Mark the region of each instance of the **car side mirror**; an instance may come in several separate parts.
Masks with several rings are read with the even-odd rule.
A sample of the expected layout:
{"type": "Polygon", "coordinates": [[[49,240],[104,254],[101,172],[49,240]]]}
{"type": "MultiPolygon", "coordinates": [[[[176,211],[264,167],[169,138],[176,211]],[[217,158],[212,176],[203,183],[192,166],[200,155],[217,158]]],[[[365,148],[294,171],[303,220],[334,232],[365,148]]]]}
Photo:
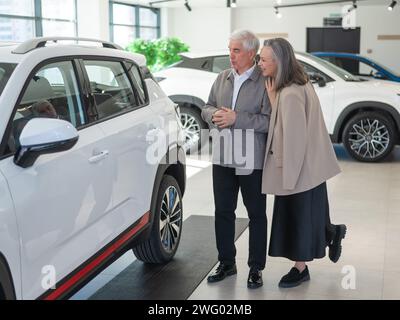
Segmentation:
{"type": "Polygon", "coordinates": [[[324,87],[326,86],[326,82],[325,78],[321,75],[317,73],[310,73],[309,76],[311,83],[317,83],[319,87],[324,87]]]}
{"type": "Polygon", "coordinates": [[[20,146],[17,150],[14,156],[14,163],[23,168],[27,168],[33,165],[40,155],[61,152],[71,149],[77,142],[79,138],[78,132],[72,124],[64,120],[44,118],[34,118],[27,123],[23,129],[19,138],[20,146]]]}
{"type": "Polygon", "coordinates": [[[377,71],[374,73],[373,72],[373,77],[377,79],[384,79],[385,77],[381,72],[377,71]]]}

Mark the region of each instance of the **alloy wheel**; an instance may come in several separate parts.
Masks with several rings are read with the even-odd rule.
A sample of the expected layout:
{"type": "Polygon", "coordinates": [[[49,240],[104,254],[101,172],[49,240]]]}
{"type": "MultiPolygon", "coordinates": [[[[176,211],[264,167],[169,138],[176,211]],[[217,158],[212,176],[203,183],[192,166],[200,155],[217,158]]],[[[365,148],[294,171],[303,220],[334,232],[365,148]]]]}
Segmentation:
{"type": "Polygon", "coordinates": [[[377,119],[364,118],[353,124],[349,133],[349,137],[348,139],[351,150],[361,157],[368,159],[374,159],[378,157],[384,153],[389,146],[390,142],[390,136],[388,128],[382,122],[377,119]]]}
{"type": "Polygon", "coordinates": [[[165,192],[162,200],[160,216],[160,237],[163,248],[168,252],[172,252],[175,248],[179,240],[182,224],[182,206],[178,191],[174,186],[170,186],[165,192]]]}

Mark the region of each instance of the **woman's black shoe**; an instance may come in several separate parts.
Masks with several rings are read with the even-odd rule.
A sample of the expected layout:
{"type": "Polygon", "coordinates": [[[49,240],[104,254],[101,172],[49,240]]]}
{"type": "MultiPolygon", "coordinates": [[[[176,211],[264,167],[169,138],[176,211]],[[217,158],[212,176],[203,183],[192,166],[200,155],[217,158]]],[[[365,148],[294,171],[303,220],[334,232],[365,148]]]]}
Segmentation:
{"type": "Polygon", "coordinates": [[[220,281],[224,279],[228,276],[236,274],[237,272],[236,264],[231,265],[227,265],[222,262],[220,262],[218,266],[214,272],[212,274],[208,276],[207,281],[210,283],[216,282],[220,281]]]}
{"type": "Polygon", "coordinates": [[[302,282],[310,280],[310,277],[307,265],[306,267],[300,274],[300,272],[297,268],[293,267],[290,271],[289,273],[282,277],[282,278],[279,283],[279,287],[284,288],[290,288],[294,287],[299,286],[302,282]]]}
{"type": "Polygon", "coordinates": [[[332,236],[332,240],[328,247],[329,247],[329,257],[332,262],[336,263],[339,259],[341,255],[342,249],[341,242],[345,237],[347,229],[346,225],[342,224],[340,225],[334,225],[335,232],[332,236]]]}

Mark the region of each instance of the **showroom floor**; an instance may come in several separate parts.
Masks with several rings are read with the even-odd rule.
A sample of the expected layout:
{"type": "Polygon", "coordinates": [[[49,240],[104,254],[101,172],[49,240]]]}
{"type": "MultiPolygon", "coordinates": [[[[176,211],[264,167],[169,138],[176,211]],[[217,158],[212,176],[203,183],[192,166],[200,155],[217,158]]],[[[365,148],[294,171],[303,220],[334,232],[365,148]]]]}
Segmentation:
{"type": "MultiPolygon", "coordinates": [[[[294,289],[280,289],[277,285],[281,277],[292,267],[292,263],[285,259],[268,257],[267,266],[263,273],[264,286],[256,290],[247,290],[246,281],[248,272],[247,261],[248,230],[236,241],[238,274],[212,285],[204,279],[188,299],[227,299],[356,299],[400,299],[400,148],[396,149],[387,162],[375,164],[359,163],[349,158],[342,147],[334,146],[343,172],[328,183],[332,223],[345,223],[349,229],[343,243],[343,251],[341,259],[335,264],[327,258],[309,263],[311,280],[294,289]]],[[[199,160],[192,155],[188,161],[188,180],[187,189],[184,199],[184,210],[186,219],[191,215],[213,215],[213,206],[211,172],[211,165],[207,158],[199,160]]],[[[87,299],[132,263],[135,259],[132,253],[128,252],[73,296],[72,299],[87,299]]],[[[243,203],[239,200],[237,217],[247,217],[243,203]]],[[[270,227],[273,197],[268,196],[268,219],[270,227]]]]}

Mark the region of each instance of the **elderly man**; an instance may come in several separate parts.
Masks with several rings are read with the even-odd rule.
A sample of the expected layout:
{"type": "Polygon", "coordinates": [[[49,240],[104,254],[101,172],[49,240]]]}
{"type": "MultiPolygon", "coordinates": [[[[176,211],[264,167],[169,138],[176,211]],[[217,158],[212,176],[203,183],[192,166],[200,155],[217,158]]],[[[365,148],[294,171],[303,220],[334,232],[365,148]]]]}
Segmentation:
{"type": "Polygon", "coordinates": [[[234,32],[229,39],[230,60],[232,68],[224,71],[219,74],[211,90],[208,102],[202,112],[202,117],[217,134],[213,134],[213,186],[215,210],[215,228],[219,265],[208,278],[208,282],[215,282],[223,280],[227,276],[237,273],[235,261],[236,251],[234,242],[235,228],[235,212],[237,205],[238,194],[240,189],[250,221],[249,226],[249,248],[248,265],[250,269],[247,284],[248,288],[257,288],[263,285],[262,274],[266,260],[267,233],[266,196],[261,193],[262,172],[271,108],[265,88],[265,80],[255,60],[259,47],[259,39],[250,31],[243,30],[234,32]]]}

